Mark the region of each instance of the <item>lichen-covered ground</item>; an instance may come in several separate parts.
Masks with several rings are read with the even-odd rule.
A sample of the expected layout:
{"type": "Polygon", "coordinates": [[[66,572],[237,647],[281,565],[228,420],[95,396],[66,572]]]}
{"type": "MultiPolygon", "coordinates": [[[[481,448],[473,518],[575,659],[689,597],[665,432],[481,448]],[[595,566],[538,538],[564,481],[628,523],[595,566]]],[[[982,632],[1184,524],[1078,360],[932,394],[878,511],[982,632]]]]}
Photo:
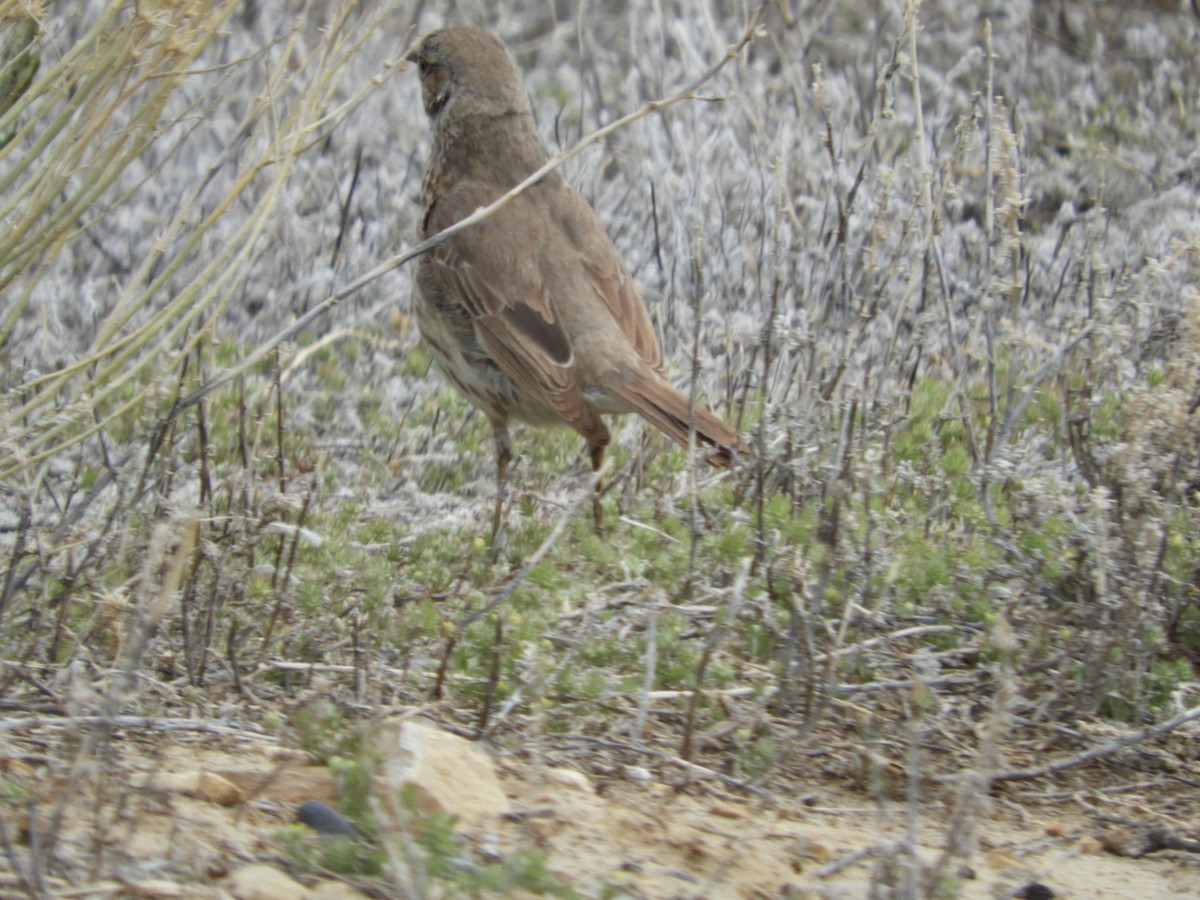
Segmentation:
{"type": "Polygon", "coordinates": [[[754,8],[726,2],[490,3],[181,2],[153,6],[94,0],[69,11],[0,3],[0,416],[0,894],[47,896],[201,895],[247,862],[378,896],[544,892],[590,896],[1003,896],[1034,879],[1066,897],[1200,894],[1200,869],[1187,841],[1200,840],[1200,608],[1200,15],[1185,2],[769,3],[757,25],[754,8]],[[579,441],[567,432],[519,430],[503,546],[487,545],[494,489],[489,426],[437,376],[411,322],[408,266],[375,277],[332,304],[327,299],[412,243],[429,137],[414,72],[400,61],[417,33],[445,23],[486,24],[512,47],[551,153],[694,81],[753,27],[752,41],[689,99],[645,116],[564,163],[564,171],[596,207],[648,301],[675,379],[744,432],[754,451],[727,473],[699,469],[634,419],[617,424],[597,530],[579,441]],[[480,836],[413,809],[404,826],[380,813],[367,725],[395,712],[417,712],[488,746],[515,807],[541,812],[480,836]],[[337,805],[368,837],[359,848],[330,850],[288,824],[305,798],[337,805]],[[190,788],[200,770],[242,774],[246,801],[224,808],[190,788]],[[590,791],[546,783],[547,766],[585,772],[590,791]],[[1175,846],[1143,854],[1152,832],[1175,846]],[[311,780],[281,777],[302,762],[311,780]]]}

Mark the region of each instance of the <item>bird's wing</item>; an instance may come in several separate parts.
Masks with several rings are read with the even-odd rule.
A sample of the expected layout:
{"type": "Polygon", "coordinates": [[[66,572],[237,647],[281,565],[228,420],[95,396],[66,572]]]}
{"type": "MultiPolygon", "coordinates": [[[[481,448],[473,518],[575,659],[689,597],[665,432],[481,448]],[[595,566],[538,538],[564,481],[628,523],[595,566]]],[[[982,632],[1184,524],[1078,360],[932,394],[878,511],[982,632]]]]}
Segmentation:
{"type": "MultiPolygon", "coordinates": [[[[593,444],[607,444],[609,433],[598,413],[586,401],[580,384],[571,343],[539,263],[540,248],[552,240],[547,231],[554,225],[524,194],[482,222],[462,231],[428,253],[428,262],[446,294],[456,299],[475,325],[482,344],[501,369],[523,389],[541,398],[550,409],[593,444]]],[[[452,188],[428,208],[421,232],[430,237],[494,200],[496,194],[467,181],[452,188]]]]}
{"type": "Polygon", "coordinates": [[[660,370],[662,363],[660,346],[643,300],[611,240],[593,209],[577,190],[561,179],[557,184],[547,186],[556,195],[547,206],[552,212],[557,232],[567,241],[574,254],[560,254],[560,258],[574,257],[582,262],[592,288],[597,292],[621,331],[640,356],[652,369],[660,370]]]}

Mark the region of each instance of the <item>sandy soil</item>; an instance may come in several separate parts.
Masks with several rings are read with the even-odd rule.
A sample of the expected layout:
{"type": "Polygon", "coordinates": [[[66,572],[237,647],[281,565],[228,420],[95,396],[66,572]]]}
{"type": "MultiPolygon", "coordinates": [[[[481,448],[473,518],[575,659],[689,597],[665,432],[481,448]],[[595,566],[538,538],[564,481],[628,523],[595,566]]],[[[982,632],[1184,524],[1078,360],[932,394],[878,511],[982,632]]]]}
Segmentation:
{"type": "MultiPolygon", "coordinates": [[[[791,800],[777,796],[769,808],[708,783],[672,784],[623,776],[572,779],[522,756],[499,756],[498,772],[513,809],[512,817],[459,833],[464,857],[478,862],[523,850],[539,850],[551,871],[584,896],[687,897],[725,898],[799,896],[838,898],[886,896],[886,861],[897,859],[889,846],[905,839],[909,806],[897,800],[875,804],[863,793],[828,778],[804,785],[805,796],[791,800]]],[[[99,795],[125,794],[115,821],[94,822],[88,804],[71,804],[57,850],[76,859],[104,856],[124,878],[71,885],[51,879],[48,896],[216,897],[232,887],[229,875],[254,862],[289,871],[280,849],[281,829],[295,821],[296,806],[311,799],[337,803],[332,774],[302,754],[260,739],[231,736],[155,737],[130,733],[116,744],[111,767],[83,775],[99,795]],[[228,796],[211,785],[233,784],[228,796]]],[[[1200,895],[1200,857],[1169,850],[1134,859],[1109,852],[1115,836],[1082,810],[1093,803],[1111,809],[1114,796],[1131,822],[1136,822],[1142,788],[1121,782],[1114,771],[1101,786],[1094,772],[1061,781],[1057,792],[1002,790],[995,792],[977,835],[976,850],[964,861],[951,863],[955,896],[973,898],[1008,896],[1033,881],[1067,897],[1153,898],[1200,895]]],[[[915,824],[922,864],[932,865],[943,851],[953,792],[932,788],[915,824]]],[[[291,875],[324,897],[403,896],[396,886],[373,880],[338,880],[292,870],[291,875]]],[[[14,782],[38,778],[25,750],[39,743],[34,732],[0,744],[0,764],[14,782]]],[[[586,770],[588,756],[556,761],[586,770]]],[[[5,875],[6,892],[17,885],[12,873],[5,875]]]]}

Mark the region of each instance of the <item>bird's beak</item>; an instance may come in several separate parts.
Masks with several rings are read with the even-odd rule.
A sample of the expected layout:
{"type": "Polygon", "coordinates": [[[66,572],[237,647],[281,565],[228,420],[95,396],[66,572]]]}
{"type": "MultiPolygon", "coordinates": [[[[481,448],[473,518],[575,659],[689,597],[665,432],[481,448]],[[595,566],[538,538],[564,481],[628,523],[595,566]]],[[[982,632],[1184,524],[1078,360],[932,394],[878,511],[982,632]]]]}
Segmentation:
{"type": "Polygon", "coordinates": [[[406,62],[415,63],[419,61],[421,49],[423,45],[426,34],[420,33],[409,48],[404,54],[403,58],[406,62]]]}

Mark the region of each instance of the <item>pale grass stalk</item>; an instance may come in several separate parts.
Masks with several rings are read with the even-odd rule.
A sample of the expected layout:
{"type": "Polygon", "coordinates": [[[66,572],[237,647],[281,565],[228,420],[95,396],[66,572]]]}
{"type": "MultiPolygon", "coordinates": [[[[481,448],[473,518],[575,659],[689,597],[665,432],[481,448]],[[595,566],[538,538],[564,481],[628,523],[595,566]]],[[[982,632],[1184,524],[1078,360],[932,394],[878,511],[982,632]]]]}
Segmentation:
{"type": "Polygon", "coordinates": [[[645,641],[645,651],[643,658],[642,687],[637,698],[637,712],[631,732],[632,742],[640,746],[644,740],[645,726],[648,718],[650,706],[655,693],[652,689],[656,680],[658,640],[658,625],[661,603],[654,602],[648,611],[645,641]]]}
{"type": "MultiPolygon", "coordinates": [[[[98,24],[62,62],[35,80],[27,93],[0,121],[0,128],[15,123],[18,112],[28,117],[25,125],[0,153],[0,159],[26,135],[41,126],[41,135],[0,179],[0,195],[8,198],[0,213],[16,241],[0,245],[0,291],[47,251],[57,252],[76,232],[76,221],[123,169],[154,141],[154,129],[143,121],[140,128],[133,127],[148,114],[154,120],[179,82],[178,77],[160,79],[128,124],[107,140],[97,139],[97,130],[110,124],[117,101],[103,101],[111,91],[127,99],[135,88],[148,84],[152,74],[179,67],[179,51],[164,59],[157,45],[165,42],[165,32],[142,34],[139,42],[133,26],[116,27],[116,40],[89,57],[83,53],[104,34],[96,30],[104,23],[108,29],[123,3],[113,0],[98,24]],[[27,103],[44,94],[48,110],[29,109],[27,103]],[[124,80],[135,65],[148,73],[125,85],[124,80]],[[62,105],[48,122],[45,118],[57,103],[62,105]],[[71,187],[76,178],[83,178],[79,189],[71,187]],[[29,177],[14,187],[14,181],[25,174],[29,177]]],[[[200,53],[211,34],[196,35],[182,25],[175,37],[176,44],[191,50],[190,60],[200,53]]],[[[193,24],[192,28],[211,23],[213,32],[236,4],[228,0],[212,18],[193,24]]],[[[0,342],[6,341],[21,309],[19,305],[10,311],[0,329],[0,342]]]]}
{"type": "MultiPolygon", "coordinates": [[[[350,37],[342,37],[343,28],[330,28],[324,51],[311,57],[319,67],[308,85],[303,83],[311,68],[295,65],[296,26],[242,126],[243,134],[272,114],[277,105],[273,98],[293,93],[299,96],[273,128],[274,135],[202,222],[192,226],[180,248],[164,263],[162,257],[187,223],[209,179],[203,179],[128,281],[124,295],[101,324],[89,352],[73,364],[21,385],[29,399],[5,412],[7,423],[26,421],[53,402],[61,406],[57,416],[28,430],[20,454],[12,453],[0,466],[0,478],[37,464],[109,428],[138,407],[145,392],[153,396],[157,386],[167,392],[177,360],[185,357],[209,335],[210,327],[196,322],[217,320],[253,266],[263,232],[271,222],[298,156],[324,135],[320,130],[336,122],[326,110],[344,69],[369,33],[379,25],[381,12],[350,37]],[[221,249],[175,296],[133,330],[123,331],[136,313],[147,308],[182,266],[194,260],[202,239],[266,170],[274,170],[253,211],[221,249]],[[112,402],[139,380],[150,381],[149,387],[113,407],[112,402]],[[154,267],[156,276],[146,283],[154,267]]],[[[385,81],[380,76],[336,109],[347,114],[385,81]]],[[[352,4],[342,4],[340,17],[348,17],[352,4]]],[[[224,154],[209,175],[228,159],[224,154]]]]}

